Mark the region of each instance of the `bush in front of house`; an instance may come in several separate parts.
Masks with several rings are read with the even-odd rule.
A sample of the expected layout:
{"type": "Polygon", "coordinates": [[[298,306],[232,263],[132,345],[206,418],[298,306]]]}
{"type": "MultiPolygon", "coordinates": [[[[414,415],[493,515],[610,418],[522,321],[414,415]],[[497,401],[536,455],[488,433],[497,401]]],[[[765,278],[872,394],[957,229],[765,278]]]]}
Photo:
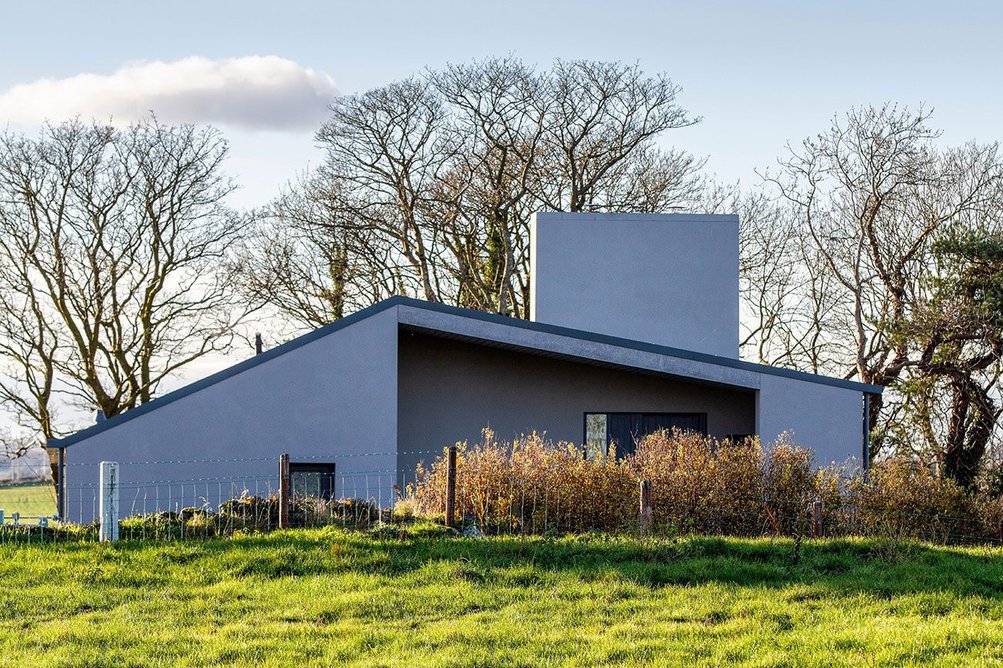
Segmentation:
{"type": "Polygon", "coordinates": [[[624,459],[624,466],[636,480],[642,479],[651,481],[655,527],[687,533],[758,535],[762,529],[763,518],[760,507],[766,481],[763,475],[766,455],[755,440],[738,442],[713,440],[693,433],[658,432],[641,440],[635,452],[624,459]]]}
{"type": "MultiPolygon", "coordinates": [[[[818,468],[811,452],[784,437],[764,448],[756,439],[720,440],[688,432],[659,432],[641,439],[634,452],[620,459],[614,456],[586,459],[581,448],[569,443],[550,443],[535,433],[510,442],[501,442],[487,429],[480,444],[457,444],[455,517],[463,524],[475,526],[484,533],[521,533],[538,534],[595,531],[614,532],[637,531],[639,519],[639,480],[650,480],[655,531],[747,536],[874,535],[952,543],[1003,540],[1003,500],[968,491],[938,477],[929,467],[907,459],[892,459],[876,463],[868,473],[835,465],[818,468]]],[[[447,462],[445,453],[427,465],[419,465],[416,480],[399,504],[408,517],[442,518],[446,500],[447,462]]]]}
{"type": "Polygon", "coordinates": [[[872,468],[866,480],[859,477],[853,480],[847,493],[847,502],[858,509],[856,523],[849,530],[864,534],[917,539],[941,543],[978,542],[992,537],[983,510],[990,506],[989,499],[982,494],[965,491],[951,480],[939,477],[929,466],[906,458],[896,458],[880,462],[872,468]]]}
{"type": "MultiPolygon", "coordinates": [[[[535,433],[511,443],[498,443],[490,430],[485,430],[483,442],[471,448],[465,443],[457,445],[457,475],[456,502],[457,514],[467,518],[486,533],[518,533],[577,532],[593,530],[608,530],[628,524],[636,515],[637,480],[632,471],[614,458],[585,461],[579,448],[568,443],[551,444],[535,433]]],[[[444,456],[434,460],[428,468],[420,464],[417,471],[418,483],[410,487],[403,504],[416,516],[440,516],[445,508],[447,465],[444,456]]]]}
{"type": "MultiPolygon", "coordinates": [[[[737,442],[716,440],[691,433],[659,432],[642,439],[635,452],[619,459],[614,454],[586,460],[580,447],[567,443],[549,443],[536,433],[507,443],[497,441],[490,430],[485,430],[483,441],[475,445],[457,444],[456,515],[487,533],[555,533],[593,531],[630,531],[638,528],[639,480],[651,481],[655,527],[676,532],[760,536],[769,526],[783,533],[793,533],[798,513],[793,509],[811,496],[815,476],[808,451],[784,443],[765,451],[754,438],[737,442]],[[763,513],[764,503],[772,510],[767,515],[763,513]]],[[[417,483],[411,486],[402,502],[410,514],[427,517],[441,516],[445,505],[447,468],[445,455],[417,469],[417,483]]]]}
{"type": "MultiPolygon", "coordinates": [[[[120,520],[120,537],[126,539],[170,539],[207,538],[232,535],[236,532],[255,533],[270,531],[279,528],[279,501],[277,496],[258,496],[245,493],[240,496],[225,500],[215,509],[208,506],[183,508],[177,511],[160,512],[131,516],[120,520]]],[[[296,497],[291,499],[289,515],[291,527],[317,527],[333,525],[359,529],[366,529],[379,522],[379,509],[374,501],[363,499],[326,499],[314,497],[296,497]]]]}

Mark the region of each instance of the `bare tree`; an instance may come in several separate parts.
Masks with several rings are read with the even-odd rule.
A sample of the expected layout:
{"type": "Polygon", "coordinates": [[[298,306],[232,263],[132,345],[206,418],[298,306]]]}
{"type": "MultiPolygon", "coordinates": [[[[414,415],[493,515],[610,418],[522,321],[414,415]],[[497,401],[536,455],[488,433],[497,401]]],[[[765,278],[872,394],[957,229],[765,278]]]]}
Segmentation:
{"type": "MultiPolygon", "coordinates": [[[[549,210],[579,211],[609,208],[609,204],[598,195],[616,189],[609,182],[617,177],[617,168],[644,148],[650,149],[652,140],[668,130],[690,126],[700,121],[678,106],[677,97],[681,89],[665,75],[647,77],[638,66],[588,61],[557,61],[548,80],[549,102],[552,108],[546,129],[545,158],[549,168],[539,181],[538,199],[549,210]]],[[[686,169],[680,176],[685,184],[691,171],[686,169]]],[[[676,157],[668,161],[674,168],[678,162],[676,157]]]]}
{"type": "Polygon", "coordinates": [[[510,58],[466,65],[455,65],[428,75],[440,94],[453,111],[454,138],[455,144],[449,171],[441,182],[439,215],[453,255],[451,264],[457,289],[457,304],[506,314],[524,302],[524,288],[517,276],[525,272],[528,259],[522,239],[528,238],[528,218],[526,207],[530,205],[547,118],[545,80],[519,61],[510,58]]]}
{"type": "Polygon", "coordinates": [[[743,195],[735,188],[724,203],[708,204],[709,210],[721,209],[738,213],[740,221],[740,350],[743,357],[763,364],[783,366],[818,373],[828,372],[832,367],[831,359],[839,354],[825,330],[837,316],[832,277],[827,272],[817,249],[803,238],[795,211],[785,203],[772,201],[765,193],[754,191],[743,195]]]}
{"type": "Polygon", "coordinates": [[[363,235],[372,232],[373,247],[368,252],[387,257],[392,265],[414,281],[407,287],[429,301],[442,301],[444,278],[436,260],[444,248],[440,222],[430,213],[434,205],[439,176],[444,172],[451,155],[450,128],[446,109],[428,80],[413,78],[340,100],[334,105],[332,117],[316,135],[328,157],[318,176],[330,183],[331,209],[347,228],[358,230],[363,235]]]}
{"type": "Polygon", "coordinates": [[[27,433],[18,433],[8,429],[0,430],[0,460],[5,459],[11,460],[21,458],[40,445],[38,439],[27,433]]]}
{"type": "Polygon", "coordinates": [[[254,304],[268,303],[278,320],[289,323],[293,329],[316,328],[399,292],[391,254],[365,257],[360,254],[364,249],[375,253],[381,246],[369,242],[364,235],[373,233],[362,226],[340,222],[339,195],[332,190],[336,185],[326,181],[306,183],[304,178],[256,216],[255,232],[242,241],[234,252],[230,269],[241,280],[240,291],[254,304]]]}
{"type": "MultiPolygon", "coordinates": [[[[319,204],[299,208],[312,218],[295,223],[296,235],[305,227],[323,231],[329,248],[343,248],[351,268],[341,289],[324,272],[312,271],[311,294],[351,292],[360,306],[389,292],[522,317],[529,317],[529,221],[537,210],[614,210],[667,211],[694,207],[704,186],[699,174],[702,162],[683,152],[661,150],[655,143],[666,131],[696,123],[677,103],[679,89],[665,75],[645,76],[637,66],[585,61],[561,62],[540,72],[511,57],[453,66],[339,100],[317,137],[327,156],[318,173],[295,186],[295,201],[319,204]]],[[[290,219],[277,208],[267,220],[261,239],[242,266],[259,273],[243,282],[296,322],[316,324],[317,310],[289,295],[290,282],[275,274],[284,264],[265,258],[277,238],[290,234],[290,219]]],[[[298,261],[316,267],[329,266],[324,250],[312,242],[300,246],[314,255],[298,261]]]]}
{"type": "Polygon", "coordinates": [[[37,139],[11,133],[0,136],[0,358],[7,372],[0,382],[0,396],[21,421],[48,439],[61,433],[54,414],[57,397],[113,416],[150,400],[161,382],[198,358],[229,346],[235,326],[248,311],[233,301],[232,281],[220,272],[229,245],[239,237],[246,223],[222,203],[235,186],[220,172],[228,147],[216,131],[188,126],[164,126],[152,118],[124,130],[75,122],[45,127],[37,139]]]}
{"type": "Polygon", "coordinates": [[[894,388],[915,365],[917,352],[905,337],[892,335],[929,302],[924,280],[933,268],[932,245],[952,225],[999,229],[1003,165],[996,145],[969,145],[943,150],[935,144],[940,133],[928,126],[929,113],[888,106],[853,110],[843,119],[834,120],[829,130],[790,150],[777,172],[768,174],[766,180],[790,209],[795,228],[783,234],[797,240],[793,248],[796,271],[791,279],[793,304],[782,305],[776,295],[760,313],[783,312],[793,331],[767,332],[771,345],[784,351],[783,362],[893,388],[884,396],[870,396],[871,456],[877,455],[894,429],[895,421],[903,417],[901,397],[894,388]]]}

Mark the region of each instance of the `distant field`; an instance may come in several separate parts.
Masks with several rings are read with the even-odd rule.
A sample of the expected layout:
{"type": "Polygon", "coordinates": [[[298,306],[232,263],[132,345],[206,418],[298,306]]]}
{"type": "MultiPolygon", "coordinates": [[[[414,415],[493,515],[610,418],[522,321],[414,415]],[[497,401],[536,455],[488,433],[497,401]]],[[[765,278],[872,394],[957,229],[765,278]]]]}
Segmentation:
{"type": "Polygon", "coordinates": [[[1000,665],[1003,660],[1003,550],[937,548],[925,545],[855,539],[806,542],[797,549],[791,541],[699,538],[648,540],[594,536],[544,539],[442,537],[431,532],[397,539],[388,530],[372,535],[330,529],[285,531],[267,535],[201,542],[92,544],[0,545],[0,666],[667,666],[1000,665]]]}
{"type": "Polygon", "coordinates": [[[51,483],[33,483],[33,484],[9,486],[0,486],[0,510],[3,510],[7,519],[15,512],[25,516],[50,516],[56,513],[56,502],[55,489],[51,483]]]}

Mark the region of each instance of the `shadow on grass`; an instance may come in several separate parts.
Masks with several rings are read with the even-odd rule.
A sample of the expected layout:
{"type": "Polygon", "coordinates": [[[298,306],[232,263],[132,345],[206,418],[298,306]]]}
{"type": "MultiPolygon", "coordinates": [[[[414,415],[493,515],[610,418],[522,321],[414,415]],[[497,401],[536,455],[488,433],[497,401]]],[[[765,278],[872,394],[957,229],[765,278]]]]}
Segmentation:
{"type": "Polygon", "coordinates": [[[363,575],[397,578],[421,572],[423,577],[460,577],[470,582],[532,586],[548,579],[568,577],[588,582],[617,577],[644,587],[693,586],[709,583],[776,589],[800,585],[848,594],[861,593],[881,598],[912,593],[949,593],[1003,599],[1003,550],[983,548],[943,548],[923,544],[874,539],[837,539],[805,542],[799,547],[789,540],[699,537],[642,540],[594,535],[558,538],[506,538],[472,539],[435,536],[396,538],[330,529],[326,530],[295,530],[235,539],[167,543],[127,542],[111,545],[73,543],[45,546],[49,558],[98,562],[105,560],[170,569],[190,566],[215,575],[214,579],[299,577],[352,572],[363,575]]]}

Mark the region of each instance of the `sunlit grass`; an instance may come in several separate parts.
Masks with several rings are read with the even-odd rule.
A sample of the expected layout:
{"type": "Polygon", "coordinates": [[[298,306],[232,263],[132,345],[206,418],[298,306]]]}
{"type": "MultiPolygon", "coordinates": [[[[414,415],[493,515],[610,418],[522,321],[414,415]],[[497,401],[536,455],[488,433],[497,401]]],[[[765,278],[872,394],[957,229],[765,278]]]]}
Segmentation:
{"type": "Polygon", "coordinates": [[[196,543],[122,543],[115,546],[87,543],[0,547],[0,665],[120,666],[161,665],[723,665],[986,665],[1003,661],[1003,551],[987,549],[952,549],[869,540],[843,540],[804,544],[798,552],[790,541],[701,538],[645,541],[598,537],[546,539],[495,538],[483,540],[440,537],[432,531],[399,539],[386,532],[373,536],[326,529],[196,543]]]}
{"type": "Polygon", "coordinates": [[[50,516],[56,514],[56,498],[54,486],[50,483],[34,483],[21,485],[0,485],[0,510],[4,511],[5,517],[8,521],[15,512],[25,516],[50,516]]]}

